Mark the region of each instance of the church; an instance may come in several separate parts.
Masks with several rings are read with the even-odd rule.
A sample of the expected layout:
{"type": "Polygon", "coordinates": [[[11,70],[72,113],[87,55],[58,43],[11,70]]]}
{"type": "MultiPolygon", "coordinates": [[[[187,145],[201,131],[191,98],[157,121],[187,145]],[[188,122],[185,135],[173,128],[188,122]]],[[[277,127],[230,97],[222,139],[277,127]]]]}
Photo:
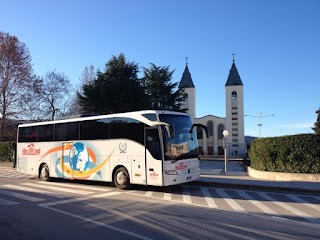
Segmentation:
{"type": "Polygon", "coordinates": [[[208,136],[202,128],[197,128],[197,136],[201,155],[224,155],[223,140],[223,131],[228,130],[227,142],[228,146],[228,155],[236,155],[243,156],[247,150],[247,145],[245,141],[244,130],[244,105],[243,84],[237,69],[234,58],[225,86],[225,99],[226,117],[220,117],[213,115],[208,115],[196,118],[196,89],[191,76],[188,66],[188,61],[186,64],[179,86],[179,88],[184,90],[182,109],[186,111],[191,117],[195,124],[201,124],[206,126],[208,131],[208,136]]]}

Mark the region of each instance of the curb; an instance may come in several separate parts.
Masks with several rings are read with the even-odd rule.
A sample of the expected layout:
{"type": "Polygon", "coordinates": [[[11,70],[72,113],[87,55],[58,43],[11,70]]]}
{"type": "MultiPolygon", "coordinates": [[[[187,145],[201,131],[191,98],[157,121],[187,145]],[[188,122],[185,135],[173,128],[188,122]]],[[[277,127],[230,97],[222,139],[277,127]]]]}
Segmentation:
{"type": "Polygon", "coordinates": [[[275,172],[263,171],[254,169],[250,167],[247,168],[248,174],[248,175],[254,178],[258,179],[276,181],[320,181],[320,174],[297,173],[289,173],[275,172]]]}
{"type": "Polygon", "coordinates": [[[299,188],[286,187],[274,186],[253,185],[244,184],[232,183],[225,183],[217,182],[205,181],[198,180],[191,182],[187,183],[187,184],[197,186],[203,186],[217,188],[227,188],[231,189],[231,188],[235,189],[248,190],[272,191],[280,192],[297,193],[307,194],[318,195],[320,196],[320,190],[311,189],[299,188]]]}

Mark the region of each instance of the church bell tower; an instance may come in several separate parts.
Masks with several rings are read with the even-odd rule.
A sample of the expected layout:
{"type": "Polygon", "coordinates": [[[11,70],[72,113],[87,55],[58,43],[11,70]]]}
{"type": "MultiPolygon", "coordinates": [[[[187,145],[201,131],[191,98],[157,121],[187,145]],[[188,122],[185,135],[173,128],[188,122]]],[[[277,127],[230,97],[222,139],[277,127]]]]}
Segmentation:
{"type": "Polygon", "coordinates": [[[188,68],[188,63],[186,60],[186,66],[184,70],[182,78],[179,85],[179,89],[183,89],[184,90],[183,97],[183,102],[181,108],[187,112],[190,116],[193,122],[195,119],[196,115],[196,90],[193,82],[191,76],[190,72],[188,68]]]}
{"type": "Polygon", "coordinates": [[[233,55],[233,61],[225,87],[226,114],[226,129],[229,133],[228,137],[228,154],[233,155],[242,155],[246,153],[247,146],[246,146],[244,134],[244,103],[243,88],[243,84],[237,69],[234,58],[234,53],[233,55]]]}

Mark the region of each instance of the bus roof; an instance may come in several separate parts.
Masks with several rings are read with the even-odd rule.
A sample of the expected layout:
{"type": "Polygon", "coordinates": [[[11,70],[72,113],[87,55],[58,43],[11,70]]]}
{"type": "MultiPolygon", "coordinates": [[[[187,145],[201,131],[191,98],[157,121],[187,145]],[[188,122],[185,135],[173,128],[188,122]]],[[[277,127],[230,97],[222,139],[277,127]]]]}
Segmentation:
{"type": "Polygon", "coordinates": [[[145,114],[149,114],[153,113],[158,115],[161,114],[165,114],[182,115],[189,116],[188,114],[180,112],[169,111],[165,110],[143,110],[141,111],[127,112],[123,113],[119,113],[103,115],[88,116],[82,117],[78,117],[48,121],[39,122],[31,123],[20,124],[19,127],[37,126],[40,125],[54,124],[72,122],[91,120],[103,119],[104,118],[125,117],[135,119],[139,121],[144,123],[149,126],[164,125],[163,123],[156,121],[151,121],[142,115],[145,114]]]}

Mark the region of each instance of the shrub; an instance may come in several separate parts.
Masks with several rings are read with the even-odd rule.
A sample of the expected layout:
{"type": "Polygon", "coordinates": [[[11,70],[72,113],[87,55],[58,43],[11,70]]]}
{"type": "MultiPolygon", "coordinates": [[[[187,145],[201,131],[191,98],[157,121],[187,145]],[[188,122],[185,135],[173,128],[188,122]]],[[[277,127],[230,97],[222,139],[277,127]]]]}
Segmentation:
{"type": "Polygon", "coordinates": [[[0,142],[0,161],[14,161],[14,156],[15,152],[16,144],[15,142],[0,142]]]}
{"type": "Polygon", "coordinates": [[[251,167],[258,170],[278,172],[299,173],[320,173],[320,136],[315,134],[302,134],[298,135],[257,139],[250,145],[249,156],[251,163],[251,167]]]}

